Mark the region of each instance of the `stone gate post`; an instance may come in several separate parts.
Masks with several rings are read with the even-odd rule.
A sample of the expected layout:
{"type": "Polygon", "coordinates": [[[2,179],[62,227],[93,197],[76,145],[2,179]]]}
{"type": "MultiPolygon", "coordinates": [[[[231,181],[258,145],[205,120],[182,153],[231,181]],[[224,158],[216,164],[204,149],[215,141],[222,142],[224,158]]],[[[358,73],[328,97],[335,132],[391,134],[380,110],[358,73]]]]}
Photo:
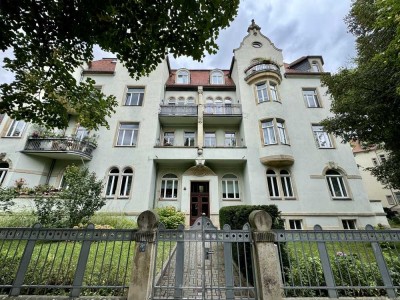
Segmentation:
{"type": "Polygon", "coordinates": [[[153,266],[154,260],[156,232],[157,226],[159,222],[159,218],[157,214],[148,210],[141,213],[137,219],[138,229],[136,239],[135,254],[131,274],[131,281],[129,285],[128,297],[127,300],[139,300],[148,299],[151,293],[152,279],[151,266],[153,266]]]}
{"type": "Polygon", "coordinates": [[[272,218],[266,211],[260,210],[254,210],[249,216],[249,222],[252,229],[252,235],[254,243],[253,251],[256,281],[257,294],[260,300],[271,300],[269,299],[279,300],[283,299],[283,295],[281,275],[278,253],[275,245],[274,244],[275,236],[271,230],[272,224],[272,218]]]}

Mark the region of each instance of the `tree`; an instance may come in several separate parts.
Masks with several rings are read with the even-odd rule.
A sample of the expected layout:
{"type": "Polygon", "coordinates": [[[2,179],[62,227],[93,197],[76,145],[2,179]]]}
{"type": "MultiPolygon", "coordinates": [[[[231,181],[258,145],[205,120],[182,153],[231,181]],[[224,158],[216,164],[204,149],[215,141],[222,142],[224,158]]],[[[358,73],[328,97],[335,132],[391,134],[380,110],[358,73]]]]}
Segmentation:
{"type": "Polygon", "coordinates": [[[357,0],[353,2],[351,10],[346,20],[350,32],[356,36],[357,56],[355,60],[356,66],[352,69],[341,69],[337,74],[324,76],[323,83],[328,87],[328,91],[333,97],[331,110],[335,116],[326,119],[322,123],[326,130],[340,137],[345,141],[359,140],[365,143],[379,145],[389,152],[389,156],[386,162],[379,166],[371,169],[372,173],[383,183],[389,187],[399,189],[400,185],[400,52],[400,2],[396,0],[357,0]]]}
{"type": "Polygon", "coordinates": [[[73,165],[66,168],[64,175],[65,184],[68,186],[56,195],[46,198],[40,197],[36,197],[34,201],[36,208],[35,214],[37,215],[39,222],[43,225],[51,227],[72,227],[82,223],[87,223],[92,215],[105,205],[105,199],[101,197],[102,189],[102,182],[96,178],[95,173],[89,173],[88,168],[81,168],[73,165]]]}
{"type": "Polygon", "coordinates": [[[0,51],[13,47],[15,59],[4,58],[5,68],[16,74],[13,83],[0,85],[0,113],[8,113],[12,118],[21,119],[50,127],[66,128],[68,124],[68,114],[72,109],[79,117],[80,124],[90,129],[107,125],[106,117],[112,114],[117,103],[113,96],[106,96],[94,88],[94,81],[89,79],[82,82],[76,82],[71,73],[85,62],[93,60],[92,48],[96,43],[104,50],[116,53],[118,59],[122,61],[132,77],[139,77],[151,73],[169,52],[176,56],[187,55],[199,60],[204,56],[204,52],[215,53],[217,48],[215,41],[221,29],[227,27],[237,12],[239,0],[199,0],[193,1],[173,0],[143,1],[131,0],[119,1],[115,0],[101,1],[94,0],[56,1],[50,0],[30,1],[1,0],[0,5],[0,51]]]}

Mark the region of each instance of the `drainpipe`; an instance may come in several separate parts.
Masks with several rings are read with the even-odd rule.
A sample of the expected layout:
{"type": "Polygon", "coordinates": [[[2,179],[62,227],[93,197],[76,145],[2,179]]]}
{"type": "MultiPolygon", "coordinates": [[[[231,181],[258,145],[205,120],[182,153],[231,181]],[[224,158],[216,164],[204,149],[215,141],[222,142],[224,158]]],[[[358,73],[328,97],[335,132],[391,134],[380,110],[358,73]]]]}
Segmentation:
{"type": "Polygon", "coordinates": [[[45,184],[48,185],[49,185],[49,183],[52,173],[53,172],[56,161],[56,159],[53,159],[51,163],[50,167],[46,180],[45,184]]]}

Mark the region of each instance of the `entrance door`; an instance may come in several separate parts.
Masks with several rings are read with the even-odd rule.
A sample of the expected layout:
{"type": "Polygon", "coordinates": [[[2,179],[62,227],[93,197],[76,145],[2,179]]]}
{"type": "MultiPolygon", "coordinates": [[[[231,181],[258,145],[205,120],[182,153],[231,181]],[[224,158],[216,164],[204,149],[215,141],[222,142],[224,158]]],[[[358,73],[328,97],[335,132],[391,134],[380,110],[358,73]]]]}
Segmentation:
{"type": "Polygon", "coordinates": [[[194,223],[198,217],[202,216],[203,212],[209,218],[209,182],[191,182],[191,192],[190,215],[190,226],[194,223]]]}

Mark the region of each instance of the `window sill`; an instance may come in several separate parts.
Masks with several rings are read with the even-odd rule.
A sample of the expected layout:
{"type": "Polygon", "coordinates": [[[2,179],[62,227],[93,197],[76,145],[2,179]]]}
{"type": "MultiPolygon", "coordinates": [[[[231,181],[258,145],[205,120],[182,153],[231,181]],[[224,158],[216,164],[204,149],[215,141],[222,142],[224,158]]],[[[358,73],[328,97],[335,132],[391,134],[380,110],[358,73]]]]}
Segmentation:
{"type": "Polygon", "coordinates": [[[136,147],[136,143],[135,145],[115,145],[115,147],[119,147],[123,148],[126,147],[124,148],[129,147],[136,147]]]}
{"type": "Polygon", "coordinates": [[[270,200],[282,200],[282,198],[280,197],[270,197],[270,200]]]}
{"type": "Polygon", "coordinates": [[[242,201],[241,198],[222,198],[223,201],[242,201]]]}
{"type": "Polygon", "coordinates": [[[338,198],[340,197],[332,197],[332,200],[336,200],[334,201],[338,200],[351,201],[352,199],[353,198],[345,197],[341,198],[343,197],[338,198]]]}
{"type": "Polygon", "coordinates": [[[335,147],[318,147],[318,149],[324,150],[325,149],[329,149],[327,150],[331,149],[335,149],[335,147]]]}
{"type": "Polygon", "coordinates": [[[289,201],[293,200],[297,200],[296,197],[286,197],[288,198],[284,198],[284,200],[289,200],[289,201]]]}
{"type": "Polygon", "coordinates": [[[178,201],[178,198],[159,198],[160,201],[178,201]]]}

